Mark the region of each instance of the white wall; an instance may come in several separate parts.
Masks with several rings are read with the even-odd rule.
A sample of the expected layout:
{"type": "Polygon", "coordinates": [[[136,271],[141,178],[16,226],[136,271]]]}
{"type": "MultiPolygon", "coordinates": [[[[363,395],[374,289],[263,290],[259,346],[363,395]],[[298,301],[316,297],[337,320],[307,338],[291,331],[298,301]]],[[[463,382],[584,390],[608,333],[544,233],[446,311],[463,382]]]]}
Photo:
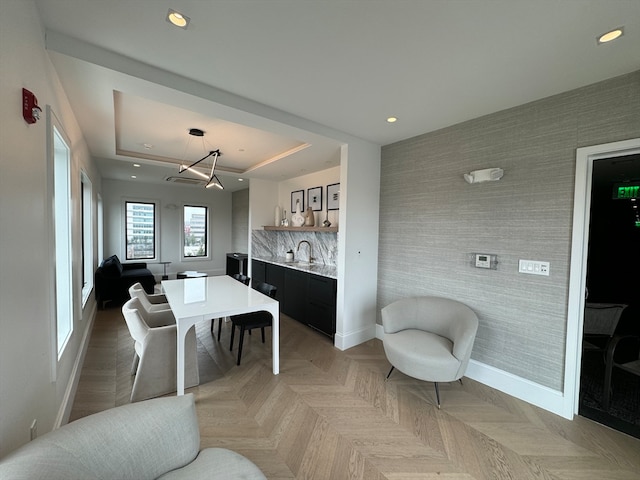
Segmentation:
{"type": "MultiPolygon", "coordinates": [[[[310,174],[304,175],[278,183],[278,204],[284,212],[285,209],[290,221],[292,213],[291,206],[291,193],[300,190],[304,190],[304,200],[305,210],[308,205],[308,188],[322,187],[323,203],[323,212],[318,211],[314,212],[315,216],[315,225],[319,226],[326,217],[327,213],[333,228],[339,226],[339,210],[326,212],[326,207],[327,203],[326,190],[327,185],[340,182],[340,167],[338,166],[310,174]]],[[[275,215],[275,204],[273,209],[275,215]]]]}
{"type": "MultiPolygon", "coordinates": [[[[38,433],[47,432],[64,419],[66,402],[72,392],[72,380],[82,349],[82,342],[95,314],[95,302],[92,298],[83,310],[77,301],[73,320],[74,332],[60,361],[55,362],[53,311],[53,262],[51,258],[50,227],[52,220],[47,174],[47,122],[44,113],[36,124],[28,125],[21,116],[21,91],[23,87],[33,92],[43,110],[49,104],[63,125],[72,148],[72,219],[80,219],[80,169],[84,170],[92,181],[94,197],[99,193],[101,182],[77,123],[44,48],[44,36],[34,2],[30,0],[0,2],[0,236],[0,239],[0,379],[0,457],[28,441],[31,422],[36,418],[38,433]]],[[[75,297],[79,299],[81,284],[81,239],[79,221],[73,225],[73,268],[75,297]]]]}
{"type": "MultiPolygon", "coordinates": [[[[104,180],[103,184],[103,197],[105,221],[105,258],[115,253],[123,263],[125,258],[124,243],[124,235],[125,221],[123,216],[125,200],[154,201],[158,206],[160,260],[172,262],[167,268],[170,278],[174,278],[177,271],[192,270],[204,272],[210,275],[221,275],[226,273],[226,254],[232,252],[232,192],[189,186],[159,185],[128,181],[104,180]],[[211,253],[211,260],[193,259],[181,260],[182,208],[184,204],[208,206],[210,215],[211,253]]],[[[163,271],[163,265],[148,263],[148,267],[160,282],[163,271]]]]}
{"type": "Polygon", "coordinates": [[[380,189],[380,147],[368,143],[354,140],[342,147],[341,160],[341,181],[339,223],[341,225],[338,237],[338,277],[337,310],[335,346],[343,350],[347,349],[375,337],[375,325],[377,313],[376,299],[378,274],[378,236],[380,189]]]}

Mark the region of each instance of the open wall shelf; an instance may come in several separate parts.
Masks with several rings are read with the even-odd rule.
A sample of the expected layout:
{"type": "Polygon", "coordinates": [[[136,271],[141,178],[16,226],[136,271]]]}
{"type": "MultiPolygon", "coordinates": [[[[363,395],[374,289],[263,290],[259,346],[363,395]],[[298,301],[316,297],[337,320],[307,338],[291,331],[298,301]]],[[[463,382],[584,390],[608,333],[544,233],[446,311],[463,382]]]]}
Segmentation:
{"type": "Polygon", "coordinates": [[[338,227],[325,227],[319,226],[320,227],[313,226],[315,227],[304,226],[300,227],[296,227],[288,226],[290,227],[276,226],[263,226],[264,230],[271,231],[288,231],[311,232],[317,232],[334,233],[338,232],[338,227]]]}

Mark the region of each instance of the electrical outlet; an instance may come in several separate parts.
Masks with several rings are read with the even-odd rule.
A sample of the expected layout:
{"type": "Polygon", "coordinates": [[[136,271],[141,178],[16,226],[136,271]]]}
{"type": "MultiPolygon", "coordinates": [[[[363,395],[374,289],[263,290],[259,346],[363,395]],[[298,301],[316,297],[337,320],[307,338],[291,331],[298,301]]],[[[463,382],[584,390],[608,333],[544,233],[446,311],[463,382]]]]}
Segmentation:
{"type": "Polygon", "coordinates": [[[30,427],[30,440],[34,440],[37,436],[37,419],[34,419],[30,427]]]}

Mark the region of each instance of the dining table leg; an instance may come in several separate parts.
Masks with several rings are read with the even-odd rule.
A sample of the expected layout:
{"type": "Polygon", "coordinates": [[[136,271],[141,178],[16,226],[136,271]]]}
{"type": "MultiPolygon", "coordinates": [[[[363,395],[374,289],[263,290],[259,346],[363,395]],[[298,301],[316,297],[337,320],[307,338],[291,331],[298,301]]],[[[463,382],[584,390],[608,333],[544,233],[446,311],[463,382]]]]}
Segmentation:
{"type": "Polygon", "coordinates": [[[279,374],[279,304],[278,303],[269,306],[268,310],[272,317],[272,370],[274,375],[279,374]]]}
{"type": "Polygon", "coordinates": [[[185,352],[186,334],[190,327],[186,326],[184,322],[177,321],[176,335],[177,339],[177,366],[176,364],[177,372],[176,378],[177,386],[177,395],[179,396],[184,395],[185,379],[185,352]]]}

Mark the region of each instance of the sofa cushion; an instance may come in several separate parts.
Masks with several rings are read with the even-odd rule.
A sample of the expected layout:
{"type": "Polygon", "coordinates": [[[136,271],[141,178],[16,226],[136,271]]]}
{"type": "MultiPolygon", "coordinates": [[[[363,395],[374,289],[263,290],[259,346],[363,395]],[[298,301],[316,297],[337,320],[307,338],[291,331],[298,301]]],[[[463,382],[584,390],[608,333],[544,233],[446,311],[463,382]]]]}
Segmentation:
{"type": "Polygon", "coordinates": [[[150,270],[146,268],[140,268],[136,269],[130,269],[124,270],[122,271],[120,276],[123,278],[138,277],[142,278],[149,277],[151,274],[150,270]]]}
{"type": "Polygon", "coordinates": [[[121,273],[122,275],[123,268],[121,263],[116,255],[112,255],[103,261],[101,265],[102,272],[105,277],[114,278],[120,277],[121,273]]]}

